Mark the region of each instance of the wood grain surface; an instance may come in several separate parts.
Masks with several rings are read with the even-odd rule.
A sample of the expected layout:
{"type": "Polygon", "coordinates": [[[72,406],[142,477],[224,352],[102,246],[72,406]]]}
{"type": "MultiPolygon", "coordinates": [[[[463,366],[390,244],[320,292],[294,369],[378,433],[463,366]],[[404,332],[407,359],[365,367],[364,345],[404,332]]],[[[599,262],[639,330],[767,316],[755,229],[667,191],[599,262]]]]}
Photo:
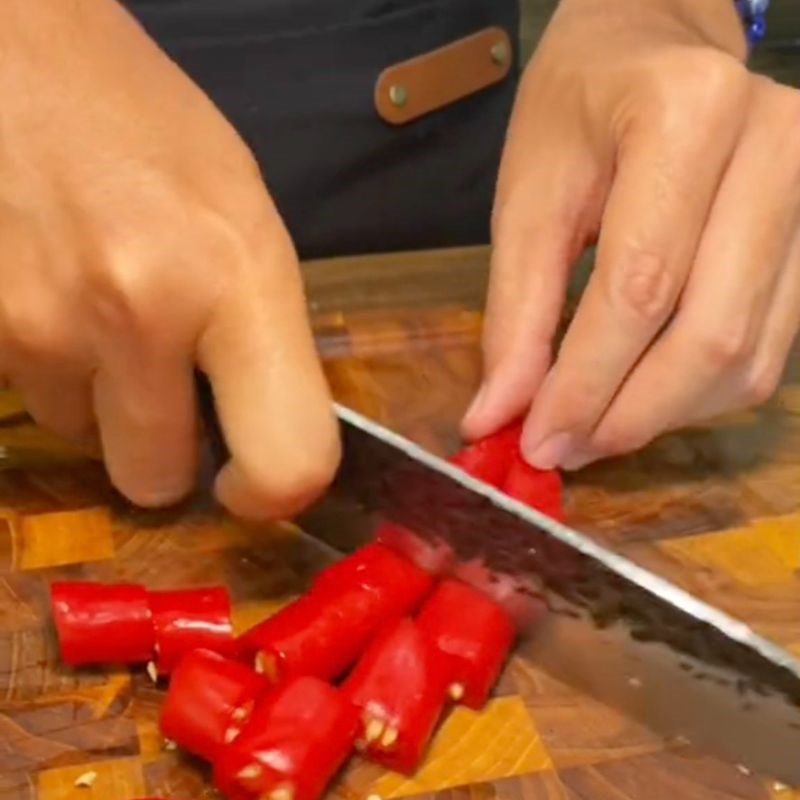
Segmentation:
{"type": "MultiPolygon", "coordinates": [[[[111,490],[100,465],[67,445],[19,421],[19,401],[0,395],[0,800],[129,800],[152,796],[190,800],[215,797],[203,766],[163,746],[156,723],[163,692],[140,670],[74,672],[60,665],[48,608],[48,585],[56,578],[140,581],[152,587],[225,583],[233,594],[237,625],[243,629],[296,596],[335,552],[291,525],[247,526],[228,518],[216,508],[203,487],[180,508],[154,514],[133,509],[111,490]],[[91,788],[76,788],[76,779],[89,771],[98,776],[91,788]]],[[[780,394],[765,409],[660,440],[641,454],[594,468],[568,479],[568,516],[572,523],[751,624],[768,637],[800,650],[800,361],[796,355],[780,394]]],[[[444,724],[422,769],[412,781],[357,761],[345,771],[332,793],[343,799],[414,797],[460,800],[759,800],[800,798],[787,787],[700,752],[682,740],[668,741],[516,656],[505,672],[494,700],[483,714],[459,709],[444,724]]],[[[478,379],[480,315],[486,276],[486,252],[470,250],[312,263],[304,266],[318,341],[336,397],[440,453],[450,453],[458,444],[457,422],[478,379]]]]}

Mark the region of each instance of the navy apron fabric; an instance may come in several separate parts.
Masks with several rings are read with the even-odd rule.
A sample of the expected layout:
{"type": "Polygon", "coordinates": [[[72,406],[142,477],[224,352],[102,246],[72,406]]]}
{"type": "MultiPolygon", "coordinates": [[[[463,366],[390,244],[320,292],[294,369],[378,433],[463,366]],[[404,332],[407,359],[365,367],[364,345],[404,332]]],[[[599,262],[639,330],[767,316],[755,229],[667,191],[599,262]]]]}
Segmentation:
{"type": "Polygon", "coordinates": [[[208,93],[254,151],[269,187],[303,257],[311,257],[480,243],[488,241],[490,212],[501,149],[517,83],[517,64],[509,80],[401,128],[389,126],[378,117],[373,101],[376,78],[384,68],[492,25],[500,25],[517,41],[518,0],[127,0],[125,4],[172,58],[208,93]]]}

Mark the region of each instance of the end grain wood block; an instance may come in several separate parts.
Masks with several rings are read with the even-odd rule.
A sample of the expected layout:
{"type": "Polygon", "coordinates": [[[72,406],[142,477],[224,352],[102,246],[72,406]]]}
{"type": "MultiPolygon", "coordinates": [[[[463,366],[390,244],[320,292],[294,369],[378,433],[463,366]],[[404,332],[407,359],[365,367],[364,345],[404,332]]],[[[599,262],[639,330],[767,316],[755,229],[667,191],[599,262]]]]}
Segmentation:
{"type": "Polygon", "coordinates": [[[684,564],[709,568],[722,573],[740,584],[751,587],[772,586],[792,583],[800,573],[800,514],[792,514],[781,517],[755,521],[747,527],[660,542],[659,547],[668,554],[684,564]]]}
{"type": "Polygon", "coordinates": [[[5,703],[0,715],[0,741],[14,743],[10,751],[0,753],[0,773],[20,769],[31,772],[92,760],[138,756],[139,748],[136,721],[125,714],[130,701],[130,693],[124,677],[120,676],[108,686],[85,687],[62,693],[55,692],[5,703]]]}
{"type": "Polygon", "coordinates": [[[11,569],[13,565],[14,545],[14,529],[18,521],[13,513],[0,509],[0,569],[5,570],[11,569]]]}
{"type": "Polygon", "coordinates": [[[147,795],[142,767],[138,759],[130,758],[97,762],[59,768],[43,771],[38,776],[38,791],[37,800],[129,800],[147,795]],[[95,777],[90,786],[76,786],[76,782],[84,776],[93,776],[95,777]]]}
{"type": "Polygon", "coordinates": [[[25,570],[110,559],[114,557],[111,514],[107,508],[93,508],[81,510],[32,515],[24,517],[19,527],[15,542],[14,564],[17,568],[25,570]]]}
{"type": "Polygon", "coordinates": [[[349,796],[377,795],[383,798],[409,797],[475,783],[552,770],[553,764],[522,698],[517,696],[495,699],[480,714],[462,707],[454,708],[447,716],[420,770],[411,778],[391,772],[384,772],[370,763],[357,762],[347,771],[340,793],[349,796]]]}

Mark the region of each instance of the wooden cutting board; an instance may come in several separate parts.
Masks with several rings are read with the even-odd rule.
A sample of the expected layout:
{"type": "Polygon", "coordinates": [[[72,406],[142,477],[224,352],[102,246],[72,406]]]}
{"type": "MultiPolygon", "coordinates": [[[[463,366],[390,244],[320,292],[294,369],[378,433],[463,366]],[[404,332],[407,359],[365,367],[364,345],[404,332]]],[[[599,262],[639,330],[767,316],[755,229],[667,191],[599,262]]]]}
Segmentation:
{"type": "MultiPolygon", "coordinates": [[[[163,747],[156,725],[162,693],[141,670],[71,672],[59,665],[48,609],[48,584],[56,578],[139,581],[153,587],[225,583],[234,596],[237,626],[246,627],[302,592],[312,573],[331,558],[331,550],[290,525],[246,526],[228,519],[201,493],[176,510],[150,514],[132,509],[111,491],[100,466],[30,426],[13,424],[18,405],[14,397],[0,396],[0,800],[131,800],[147,796],[194,800],[215,797],[203,766],[163,747]],[[97,776],[91,788],[76,788],[75,780],[89,771],[97,776]]],[[[569,518],[573,523],[755,626],[762,634],[800,650],[800,358],[795,357],[778,397],[766,409],[660,441],[640,455],[591,469],[568,481],[569,518]]],[[[800,798],[781,785],[699,752],[681,741],[667,741],[517,657],[510,663],[491,706],[481,715],[459,709],[446,720],[420,773],[412,781],[356,761],[333,789],[344,800],[430,796],[468,800],[660,800],[800,798]]],[[[306,271],[319,344],[336,397],[442,454],[457,447],[457,421],[478,378],[478,343],[486,258],[482,249],[310,264],[306,271]]]]}

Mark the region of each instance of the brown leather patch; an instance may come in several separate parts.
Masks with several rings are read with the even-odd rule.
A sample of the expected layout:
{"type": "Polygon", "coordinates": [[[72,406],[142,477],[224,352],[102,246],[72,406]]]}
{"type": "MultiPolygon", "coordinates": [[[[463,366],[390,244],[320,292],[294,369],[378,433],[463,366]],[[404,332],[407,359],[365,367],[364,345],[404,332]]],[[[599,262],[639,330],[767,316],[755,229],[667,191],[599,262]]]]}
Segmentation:
{"type": "Polygon", "coordinates": [[[491,27],[435,50],[389,67],[382,72],[378,79],[375,90],[375,104],[380,117],[388,123],[395,125],[405,124],[504,80],[510,71],[513,60],[512,42],[507,32],[500,27],[491,27]]]}

